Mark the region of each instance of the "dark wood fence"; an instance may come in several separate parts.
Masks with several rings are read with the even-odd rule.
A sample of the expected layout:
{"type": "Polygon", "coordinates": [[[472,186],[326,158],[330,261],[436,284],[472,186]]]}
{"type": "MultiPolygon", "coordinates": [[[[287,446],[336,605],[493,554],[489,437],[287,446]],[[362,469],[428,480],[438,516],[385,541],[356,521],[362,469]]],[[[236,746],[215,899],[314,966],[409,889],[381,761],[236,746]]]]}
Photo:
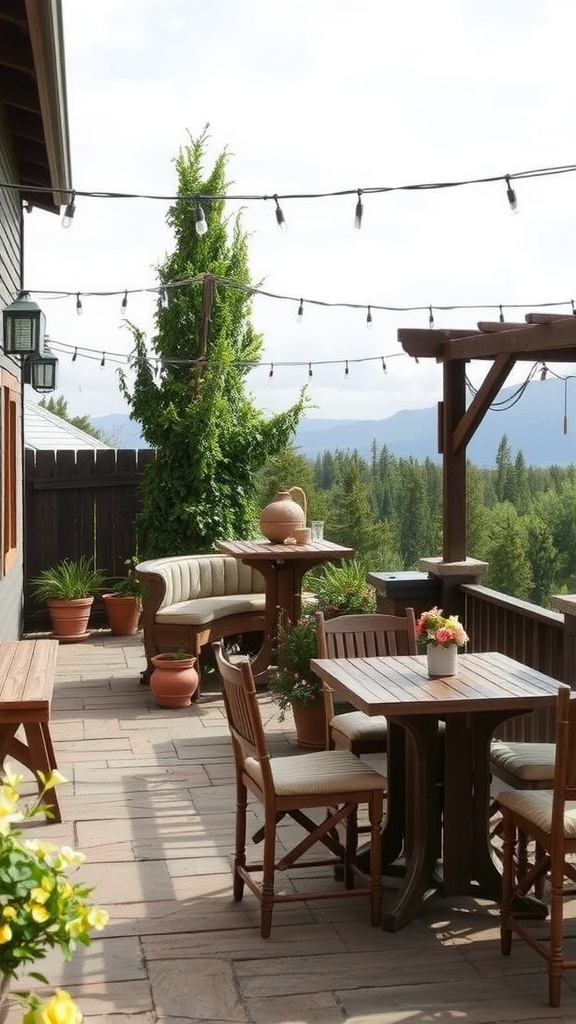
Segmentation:
{"type": "MultiPolygon", "coordinates": [[[[25,454],[25,589],[24,624],[26,631],[50,628],[45,608],[33,600],[30,591],[30,580],[43,569],[65,558],[94,557],[96,566],[112,578],[126,574],[125,560],[137,552],[135,519],[140,506],[139,483],[144,467],[154,460],[155,454],[152,450],[42,451],[35,452],[27,450],[25,454]]],[[[96,601],[91,618],[91,624],[104,624],[104,609],[96,601]]]]}

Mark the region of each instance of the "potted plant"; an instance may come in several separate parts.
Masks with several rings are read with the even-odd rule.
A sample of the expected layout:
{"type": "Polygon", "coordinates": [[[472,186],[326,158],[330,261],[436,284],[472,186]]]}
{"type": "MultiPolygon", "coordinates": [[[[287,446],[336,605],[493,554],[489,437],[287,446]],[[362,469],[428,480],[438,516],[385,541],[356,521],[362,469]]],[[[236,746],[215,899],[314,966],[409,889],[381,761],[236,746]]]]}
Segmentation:
{"type": "Polygon", "coordinates": [[[311,749],[321,749],[325,748],[326,730],[322,680],[310,669],[310,660],[317,655],[316,629],[313,613],[307,613],[296,623],[281,622],[278,630],[277,667],[269,679],[268,686],[272,699],[279,707],[279,720],[283,721],[289,708],[293,712],[298,745],[311,749]]]}
{"type": "Polygon", "coordinates": [[[314,593],[317,600],[318,610],[322,610],[326,619],[346,614],[362,614],[376,612],[376,600],[375,589],[367,580],[367,569],[360,559],[343,560],[339,563],[327,563],[322,570],[308,574],[306,578],[308,587],[314,593]]]}
{"type": "Polygon", "coordinates": [[[91,609],[96,591],[104,584],[105,575],[94,567],[94,559],[83,556],[77,560],[67,559],[45,569],[36,577],[32,579],[32,593],[37,599],[45,601],[48,607],[52,624],[53,636],[63,642],[73,642],[85,639],[89,634],[87,627],[91,609]]]}
{"type": "Polygon", "coordinates": [[[199,685],[199,677],[196,665],[196,657],[190,655],[183,647],[170,652],[165,652],[152,656],[151,660],[154,668],[150,676],[150,686],[158,705],[162,707],[175,708],[186,707],[190,705],[199,685]]]}
{"type": "Polygon", "coordinates": [[[416,634],[419,642],[426,647],[429,676],[438,677],[457,674],[457,648],[467,642],[469,638],[456,615],[445,617],[441,608],[435,607],[422,613],[416,623],[416,634]]]}
{"type": "Polygon", "coordinates": [[[135,568],[139,561],[138,556],[132,556],[123,563],[128,567],[126,576],[118,580],[113,586],[110,591],[102,595],[112,635],[131,635],[137,632],[142,608],[142,599],[144,588],[135,575],[135,568]]]}

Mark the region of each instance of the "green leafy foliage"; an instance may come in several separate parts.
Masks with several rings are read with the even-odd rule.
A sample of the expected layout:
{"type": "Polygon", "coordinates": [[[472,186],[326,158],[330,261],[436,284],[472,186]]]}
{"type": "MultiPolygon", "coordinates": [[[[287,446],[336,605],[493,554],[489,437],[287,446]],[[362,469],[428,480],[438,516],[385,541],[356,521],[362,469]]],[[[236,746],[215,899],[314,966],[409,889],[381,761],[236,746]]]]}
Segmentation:
{"type": "MultiPolygon", "coordinates": [[[[249,537],[255,534],[258,508],[255,500],[256,472],[290,441],[306,405],[304,393],[292,408],[267,420],[245,393],[245,378],[262,351],[262,338],[252,328],[247,238],[239,217],[226,218],[223,201],[211,201],[205,212],[209,231],[200,237],[195,231],[189,197],[175,201],[166,218],[174,233],[175,249],[158,268],[159,285],[199,276],[189,288],[167,289],[168,305],[155,313],[155,332],[150,348],[141,330],[130,324],[135,344],[130,363],[135,379],[131,386],[125,373],[120,373],[120,387],[149,445],[156,449],[156,460],[145,469],[141,512],[138,522],[140,546],[147,557],[209,551],[217,539],[249,537]],[[235,280],[240,288],[218,290],[209,277],[210,273],[235,280]],[[149,356],[159,361],[160,373],[156,376],[149,356]]],[[[204,175],[203,164],[208,138],[206,131],[181,149],[175,163],[178,176],[178,195],[223,194],[227,191],[226,169],[228,153],[220,153],[210,174],[204,175]]]]}
{"type": "Polygon", "coordinates": [[[304,705],[315,704],[322,700],[322,681],[310,668],[310,660],[317,656],[316,628],[314,615],[311,611],[294,624],[281,622],[279,626],[277,653],[278,669],[272,673],[268,683],[268,689],[274,701],[279,706],[279,720],[283,722],[287,710],[295,704],[304,705]]]}
{"type": "Polygon", "coordinates": [[[126,576],[118,580],[111,588],[110,592],[120,596],[142,597],[144,594],[144,588],[142,584],[136,576],[135,571],[136,566],[140,560],[137,555],[125,560],[124,564],[128,567],[126,576]]]}
{"type": "Polygon", "coordinates": [[[68,600],[90,597],[104,584],[105,575],[94,567],[94,560],[83,556],[79,560],[65,559],[53,566],[48,567],[32,580],[32,591],[35,597],[40,600],[47,600],[51,599],[68,600]]]}
{"type": "Polygon", "coordinates": [[[315,595],[318,601],[318,608],[323,611],[325,619],[345,614],[361,614],[374,612],[376,608],[375,590],[367,581],[368,568],[363,559],[350,559],[335,563],[326,563],[322,569],[306,575],[306,585],[315,595]]]}

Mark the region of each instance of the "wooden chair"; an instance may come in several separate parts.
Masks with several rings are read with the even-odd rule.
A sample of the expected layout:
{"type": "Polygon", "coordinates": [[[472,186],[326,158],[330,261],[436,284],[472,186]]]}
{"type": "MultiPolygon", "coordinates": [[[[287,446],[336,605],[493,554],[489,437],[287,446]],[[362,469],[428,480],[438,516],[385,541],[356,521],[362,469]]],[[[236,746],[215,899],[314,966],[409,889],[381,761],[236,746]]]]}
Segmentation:
{"type": "Polygon", "coordinates": [[[221,676],[225,708],[233,746],[236,771],[236,824],[233,887],[234,900],[241,901],[245,883],[260,901],[260,931],[263,938],[270,937],[273,906],[277,903],[364,895],[369,896],[372,926],[381,922],[381,828],[385,778],[345,751],[321,751],[293,756],[271,757],[267,747],[251,666],[247,660],[233,666],[224,658],[221,641],[213,643],[217,666],[221,676]],[[343,872],[344,886],[278,893],[275,888],[276,871],[312,865],[335,865],[343,872]],[[249,864],[246,858],[247,800],[248,790],[264,806],[263,861],[249,864]],[[370,878],[361,872],[355,864],[358,837],[357,814],[359,804],[367,804],[370,823],[370,878]],[[308,834],[288,852],[276,851],[277,824],[286,814],[294,819],[308,834]],[[317,842],[327,849],[320,858],[301,858],[317,842]],[[305,810],[319,808],[323,813],[320,823],[311,819],[305,810]],[[342,822],[346,827],[345,842],[340,841],[336,827],[342,822]],[[262,874],[260,882],[252,876],[255,872],[262,874]],[[354,888],[356,876],[362,884],[354,888]]]}
{"type": "MultiPolygon", "coordinates": [[[[418,653],[415,629],[415,617],[413,608],[406,608],[406,616],[379,614],[345,615],[326,620],[322,612],[316,612],[317,645],[319,658],[349,658],[418,653]]],[[[359,758],[363,754],[384,752],[387,745],[387,723],[383,716],[369,716],[360,711],[335,714],[332,691],[325,687],[324,691],[327,725],[327,749],[347,749],[359,758]]]]}
{"type": "Polygon", "coordinates": [[[574,895],[574,887],[564,889],[564,879],[576,882],[576,864],[568,859],[576,854],[576,805],[568,802],[576,800],[576,693],[572,695],[569,687],[560,684],[557,703],[556,740],[556,758],[552,791],[522,791],[510,790],[500,793],[497,798],[503,817],[503,868],[501,914],[501,950],[504,955],[510,955],[513,932],[523,939],[547,961],[548,969],[550,1007],[559,1007],[561,999],[561,986],[564,970],[576,968],[576,959],[568,959],[564,953],[564,901],[568,895],[574,895]],[[517,899],[524,897],[546,874],[550,875],[549,924],[531,918],[519,906],[517,899]],[[536,843],[539,856],[523,878],[517,878],[515,871],[515,848],[520,832],[536,843]]]}
{"type": "MultiPolygon", "coordinates": [[[[490,749],[490,773],[511,788],[519,790],[531,790],[552,789],[554,776],[555,754],[555,743],[519,742],[511,742],[503,740],[493,740],[490,749]]],[[[519,833],[516,854],[517,877],[521,878],[526,875],[528,868],[528,842],[527,837],[519,833]]],[[[491,840],[502,838],[502,820],[498,817],[490,832],[491,840]]],[[[499,803],[495,800],[491,802],[489,814],[491,819],[499,814],[499,803]]],[[[541,878],[535,888],[536,896],[541,897],[545,878],[541,878]]]]}

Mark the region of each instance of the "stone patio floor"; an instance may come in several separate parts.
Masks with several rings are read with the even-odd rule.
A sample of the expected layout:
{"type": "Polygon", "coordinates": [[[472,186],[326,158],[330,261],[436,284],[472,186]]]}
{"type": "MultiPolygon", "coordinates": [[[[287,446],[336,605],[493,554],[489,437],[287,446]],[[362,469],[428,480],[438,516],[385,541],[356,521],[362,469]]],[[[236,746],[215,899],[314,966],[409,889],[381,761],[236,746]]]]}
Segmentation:
{"type": "MultiPolygon", "coordinates": [[[[239,1024],[426,1024],[434,1022],[552,1024],[576,1021],[576,971],[566,977],[561,1010],[549,1009],[544,962],[518,940],[509,959],[500,955],[496,906],[471,899],[430,901],[421,917],[395,935],[370,927],[366,898],[276,906],[270,940],[259,937],[257,903],[249,891],[239,905],[232,901],[230,865],[234,824],[233,761],[221,697],[216,686],[202,692],[199,702],[184,710],[157,708],[149,689],[138,682],[144,663],[141,637],[117,638],[104,631],[82,643],[60,646],[52,716],[52,731],[59,768],[70,782],[59,790],[64,823],[34,825],[36,835],[80,848],[88,858],[75,877],[95,887],[94,900],[110,912],[110,922],[87,949],[80,948],[68,965],[56,952],[37,966],[52,982],[72,993],[89,1024],[220,1022],[239,1024]]],[[[279,724],[275,706],[262,694],[262,709],[273,752],[297,751],[291,720],[279,724]]],[[[16,1007],[10,1011],[10,1024],[23,1019],[16,1007]]]]}

